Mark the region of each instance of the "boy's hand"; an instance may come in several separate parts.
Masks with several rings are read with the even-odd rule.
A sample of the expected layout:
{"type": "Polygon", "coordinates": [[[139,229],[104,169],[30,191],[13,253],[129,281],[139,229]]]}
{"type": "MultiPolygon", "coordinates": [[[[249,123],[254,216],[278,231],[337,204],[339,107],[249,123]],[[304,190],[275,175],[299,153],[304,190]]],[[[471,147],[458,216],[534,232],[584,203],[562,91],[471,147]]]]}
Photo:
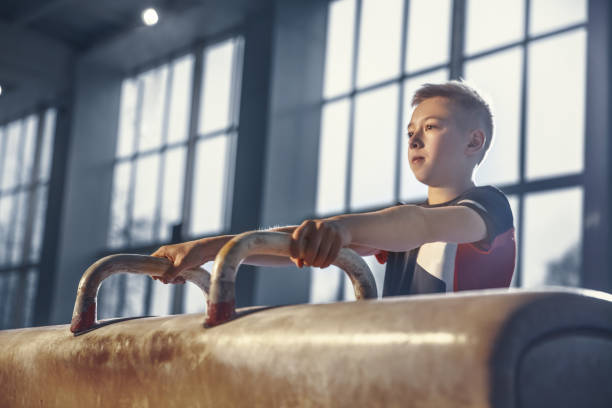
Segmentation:
{"type": "Polygon", "coordinates": [[[173,263],[162,277],[151,277],[154,279],[162,281],[164,283],[185,283],[184,278],[178,276],[181,272],[187,269],[195,268],[213,259],[215,254],[209,254],[206,247],[207,240],[196,240],[170,245],[163,246],[156,250],[151,256],[166,258],[173,263]]]}
{"type": "Polygon", "coordinates": [[[324,268],[333,263],[339,253],[340,249],[350,244],[351,240],[350,233],[340,222],[330,219],[322,219],[320,220],[305,220],[292,234],[292,240],[290,249],[291,257],[291,261],[295,263],[300,268],[304,265],[324,268]]]}

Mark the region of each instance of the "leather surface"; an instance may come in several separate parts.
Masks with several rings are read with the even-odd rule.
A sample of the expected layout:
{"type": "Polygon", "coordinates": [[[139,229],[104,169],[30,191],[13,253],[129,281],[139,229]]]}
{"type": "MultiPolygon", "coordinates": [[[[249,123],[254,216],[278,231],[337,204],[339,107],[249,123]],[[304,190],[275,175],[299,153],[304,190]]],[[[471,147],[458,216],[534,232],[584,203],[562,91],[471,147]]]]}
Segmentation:
{"type": "MultiPolygon", "coordinates": [[[[204,329],[202,314],[135,319],[114,323],[75,337],[66,325],[4,331],[0,332],[0,407],[32,406],[81,407],[208,407],[250,406],[271,407],[296,406],[342,406],[489,407],[490,356],[502,326],[519,309],[538,299],[557,296],[555,291],[488,290],[454,294],[414,296],[329,304],[288,306],[256,311],[216,327],[204,329]]],[[[582,298],[582,291],[564,291],[582,298]]]]}

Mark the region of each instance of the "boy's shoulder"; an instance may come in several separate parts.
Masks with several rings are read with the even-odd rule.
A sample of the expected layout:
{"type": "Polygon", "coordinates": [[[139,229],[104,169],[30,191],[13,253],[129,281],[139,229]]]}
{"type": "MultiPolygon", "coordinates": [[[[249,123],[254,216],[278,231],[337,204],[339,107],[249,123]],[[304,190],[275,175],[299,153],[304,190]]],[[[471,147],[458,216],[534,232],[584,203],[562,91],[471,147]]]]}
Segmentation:
{"type": "Polygon", "coordinates": [[[455,199],[452,201],[459,201],[468,197],[473,198],[489,198],[494,199],[501,200],[508,203],[507,196],[498,188],[489,184],[484,186],[476,186],[466,191],[461,194],[455,199]]]}
{"type": "MultiPolygon", "coordinates": [[[[437,204],[430,204],[426,201],[416,204],[420,206],[432,208],[436,207],[453,206],[460,203],[472,201],[488,203],[491,202],[498,205],[503,204],[510,206],[507,197],[501,190],[494,186],[490,185],[484,186],[475,186],[465,191],[453,199],[443,203],[437,204]]],[[[402,202],[397,204],[403,204],[402,202]]]]}

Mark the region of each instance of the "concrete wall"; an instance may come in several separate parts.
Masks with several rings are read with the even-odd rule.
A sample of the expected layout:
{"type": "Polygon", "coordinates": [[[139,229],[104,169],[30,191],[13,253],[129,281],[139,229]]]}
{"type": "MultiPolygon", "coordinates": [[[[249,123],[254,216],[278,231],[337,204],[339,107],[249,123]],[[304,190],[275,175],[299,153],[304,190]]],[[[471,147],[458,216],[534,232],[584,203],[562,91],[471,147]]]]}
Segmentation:
{"type": "Polygon", "coordinates": [[[67,158],[67,163],[58,247],[58,258],[56,269],[51,318],[51,324],[66,323],[70,321],[79,279],[84,271],[106,247],[112,187],[113,169],[112,163],[115,155],[122,74],[108,69],[82,62],[77,65],[75,80],[75,95],[67,158]]]}
{"type": "MultiPolygon", "coordinates": [[[[273,44],[273,58],[270,113],[262,217],[262,226],[289,225],[301,222],[305,217],[313,215],[315,209],[319,131],[320,127],[320,106],[323,84],[327,7],[327,1],[290,0],[276,2],[273,44]]],[[[300,270],[293,267],[281,268],[259,268],[255,296],[255,304],[282,304],[308,302],[311,276],[306,269],[300,270]]]]}
{"type": "Polygon", "coordinates": [[[0,100],[0,124],[21,117],[28,113],[32,113],[37,106],[61,102],[69,91],[73,75],[74,54],[69,48],[62,44],[37,33],[11,25],[0,22],[0,64],[3,74],[2,78],[3,94],[0,100]]]}

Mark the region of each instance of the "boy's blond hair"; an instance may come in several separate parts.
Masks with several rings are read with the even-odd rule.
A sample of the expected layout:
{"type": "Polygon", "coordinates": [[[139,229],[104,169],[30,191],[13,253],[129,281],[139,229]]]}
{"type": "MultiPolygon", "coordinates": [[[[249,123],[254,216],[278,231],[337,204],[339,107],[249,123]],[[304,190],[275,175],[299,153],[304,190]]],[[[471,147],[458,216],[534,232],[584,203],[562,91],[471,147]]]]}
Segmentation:
{"type": "Polygon", "coordinates": [[[424,84],[414,93],[411,103],[413,108],[425,100],[435,97],[443,97],[447,98],[470,115],[482,121],[486,138],[484,146],[484,152],[477,163],[481,163],[490,147],[493,136],[493,117],[490,106],[476,90],[462,81],[451,80],[447,82],[438,84],[428,83],[424,84]]]}

